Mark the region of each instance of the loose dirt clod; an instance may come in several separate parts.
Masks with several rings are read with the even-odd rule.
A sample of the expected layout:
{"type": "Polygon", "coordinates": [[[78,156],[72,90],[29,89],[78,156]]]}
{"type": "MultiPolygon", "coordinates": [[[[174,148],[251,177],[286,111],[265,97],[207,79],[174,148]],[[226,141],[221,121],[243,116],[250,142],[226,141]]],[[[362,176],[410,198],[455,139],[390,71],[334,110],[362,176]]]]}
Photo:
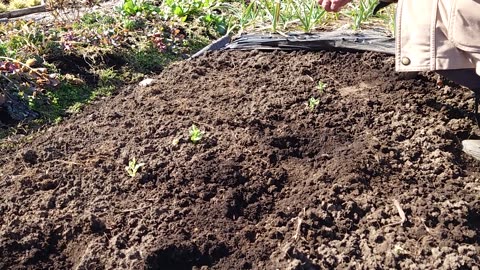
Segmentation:
{"type": "Polygon", "coordinates": [[[173,64],[160,75],[151,86],[128,86],[114,96],[92,105],[70,119],[37,134],[29,141],[15,147],[0,147],[0,269],[22,268],[61,269],[376,269],[472,269],[480,263],[480,206],[477,180],[480,176],[479,163],[462,152],[461,140],[479,136],[472,111],[473,100],[470,92],[453,85],[439,89],[430,73],[407,78],[395,74],[393,58],[375,53],[320,52],[316,53],[254,52],[214,52],[187,62],[173,64]],[[383,227],[393,216],[385,211],[385,203],[400,197],[409,208],[394,202],[403,227],[383,227]],[[134,179],[125,170],[133,152],[145,165],[134,179]],[[207,135],[196,144],[190,143],[187,131],[193,122],[207,135]],[[312,96],[320,101],[314,114],[305,109],[305,102],[312,96]],[[321,95],[317,88],[320,81],[329,86],[321,95]]]}

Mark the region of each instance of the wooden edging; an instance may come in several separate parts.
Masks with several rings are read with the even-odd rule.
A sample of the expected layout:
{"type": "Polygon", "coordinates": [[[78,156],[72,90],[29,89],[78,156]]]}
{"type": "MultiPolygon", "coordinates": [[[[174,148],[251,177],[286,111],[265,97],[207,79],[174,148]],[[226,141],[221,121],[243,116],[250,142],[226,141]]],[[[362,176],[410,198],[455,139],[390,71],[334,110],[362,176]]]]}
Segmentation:
{"type": "Polygon", "coordinates": [[[26,15],[37,13],[46,12],[46,5],[45,4],[33,7],[16,10],[11,11],[3,13],[0,13],[0,19],[5,18],[11,18],[20,17],[26,15]]]}

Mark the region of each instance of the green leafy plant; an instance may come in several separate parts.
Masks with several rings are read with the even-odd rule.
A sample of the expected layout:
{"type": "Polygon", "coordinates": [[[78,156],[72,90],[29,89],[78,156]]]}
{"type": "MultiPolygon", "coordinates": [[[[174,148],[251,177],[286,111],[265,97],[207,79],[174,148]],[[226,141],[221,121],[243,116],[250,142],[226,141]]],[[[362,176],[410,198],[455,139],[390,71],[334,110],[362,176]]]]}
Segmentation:
{"type": "Polygon", "coordinates": [[[225,17],[224,16],[213,13],[209,13],[209,14],[200,17],[206,26],[212,27],[213,29],[221,35],[223,35],[227,33],[228,23],[225,17]]]}
{"type": "Polygon", "coordinates": [[[125,0],[121,8],[121,11],[123,15],[132,16],[136,15],[137,13],[141,11],[142,8],[141,5],[139,5],[137,1],[131,0],[125,0]]]}
{"type": "Polygon", "coordinates": [[[137,165],[137,162],[135,158],[134,157],[131,161],[130,159],[128,166],[125,167],[125,169],[130,177],[135,177],[139,169],[145,165],[144,163],[138,163],[137,165]]]}
{"type": "Polygon", "coordinates": [[[199,129],[196,125],[192,125],[189,130],[189,137],[191,142],[195,144],[197,143],[203,138],[204,132],[199,129]]]}
{"type": "Polygon", "coordinates": [[[271,29],[273,33],[277,32],[277,29],[281,21],[282,9],[282,5],[280,0],[263,0],[258,2],[262,11],[264,11],[264,16],[261,17],[266,17],[271,23],[271,29]]]}
{"type": "Polygon", "coordinates": [[[165,20],[183,23],[188,22],[192,27],[201,29],[205,34],[214,36],[223,35],[230,31],[235,20],[234,10],[238,10],[238,5],[231,3],[226,3],[222,0],[164,0],[159,8],[158,12],[165,20]]]}
{"type": "Polygon", "coordinates": [[[314,111],[319,104],[320,102],[320,100],[313,97],[311,97],[308,101],[308,107],[310,111],[314,111]]]}
{"type": "Polygon", "coordinates": [[[180,19],[181,22],[191,21],[195,16],[199,16],[202,12],[202,11],[210,9],[213,1],[209,0],[185,0],[181,1],[175,0],[165,0],[162,4],[162,9],[165,14],[169,17],[174,17],[180,19]]]}
{"type": "Polygon", "coordinates": [[[232,14],[238,18],[238,22],[236,26],[238,27],[240,32],[244,31],[246,28],[252,25],[255,25],[260,13],[260,9],[258,5],[257,1],[251,1],[247,5],[246,1],[242,1],[241,5],[239,9],[230,9],[232,10],[232,14]]]}
{"type": "Polygon", "coordinates": [[[346,15],[352,19],[353,19],[352,29],[356,30],[360,29],[361,25],[371,17],[373,16],[373,13],[374,9],[378,2],[378,0],[359,0],[358,5],[356,5],[350,4],[351,9],[347,10],[346,15]]]}
{"type": "Polygon", "coordinates": [[[327,86],[327,84],[321,81],[319,81],[316,87],[316,89],[321,93],[319,94],[323,94],[325,90],[325,89],[327,86]]]}
{"type": "Polygon", "coordinates": [[[119,76],[115,70],[111,67],[109,68],[92,70],[94,71],[92,72],[98,76],[98,82],[99,86],[108,86],[115,85],[119,83],[119,79],[118,78],[119,76]]]}
{"type": "Polygon", "coordinates": [[[307,33],[311,32],[314,27],[320,22],[325,13],[324,9],[320,8],[316,0],[293,0],[292,3],[295,12],[296,18],[300,21],[301,25],[303,31],[307,33]]]}
{"type": "Polygon", "coordinates": [[[161,10],[147,1],[137,0],[124,0],[124,2],[120,9],[120,12],[125,16],[134,16],[142,13],[146,15],[150,15],[153,13],[159,13],[161,10]]]}
{"type": "Polygon", "coordinates": [[[145,27],[145,22],[140,19],[133,19],[125,18],[123,21],[123,28],[130,31],[136,30],[145,27]]]}

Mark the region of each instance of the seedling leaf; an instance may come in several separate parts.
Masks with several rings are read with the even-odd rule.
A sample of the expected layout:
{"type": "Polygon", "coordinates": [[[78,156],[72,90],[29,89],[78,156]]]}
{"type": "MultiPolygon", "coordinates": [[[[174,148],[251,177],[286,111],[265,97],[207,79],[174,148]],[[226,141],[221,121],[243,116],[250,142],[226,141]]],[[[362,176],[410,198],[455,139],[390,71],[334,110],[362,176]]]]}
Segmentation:
{"type": "Polygon", "coordinates": [[[130,159],[128,166],[125,167],[125,169],[130,177],[135,177],[139,169],[145,165],[145,163],[141,163],[137,164],[135,159],[134,157],[131,161],[130,159]]]}
{"type": "Polygon", "coordinates": [[[314,111],[317,106],[319,105],[320,101],[320,100],[313,97],[311,97],[308,101],[308,109],[309,107],[310,111],[314,111]]]}
{"type": "Polygon", "coordinates": [[[204,132],[200,130],[197,126],[193,124],[190,128],[189,131],[189,133],[190,141],[195,144],[199,142],[202,138],[204,134],[204,132]]]}

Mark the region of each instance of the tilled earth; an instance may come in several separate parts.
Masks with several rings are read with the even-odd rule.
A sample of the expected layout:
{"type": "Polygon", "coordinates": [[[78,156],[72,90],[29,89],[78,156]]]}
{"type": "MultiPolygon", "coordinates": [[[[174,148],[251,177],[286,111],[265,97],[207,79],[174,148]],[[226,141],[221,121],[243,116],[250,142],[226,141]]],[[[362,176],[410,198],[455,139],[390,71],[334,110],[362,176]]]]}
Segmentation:
{"type": "Polygon", "coordinates": [[[375,53],[347,53],[341,52],[297,53],[251,51],[214,53],[194,60],[173,64],[148,87],[126,87],[113,97],[96,103],[81,113],[22,142],[4,141],[0,153],[0,269],[143,269],[387,269],[480,269],[480,163],[461,152],[461,140],[480,137],[472,112],[472,93],[453,85],[439,85],[432,74],[403,77],[394,72],[393,58],[375,53]],[[188,130],[193,123],[206,133],[197,145],[189,141],[188,130]],[[128,175],[124,167],[134,158],[144,165],[134,177],[128,175]],[[311,111],[306,104],[311,96],[319,99],[319,105],[311,111]],[[315,88],[320,81],[328,85],[322,92],[315,88]]]}

